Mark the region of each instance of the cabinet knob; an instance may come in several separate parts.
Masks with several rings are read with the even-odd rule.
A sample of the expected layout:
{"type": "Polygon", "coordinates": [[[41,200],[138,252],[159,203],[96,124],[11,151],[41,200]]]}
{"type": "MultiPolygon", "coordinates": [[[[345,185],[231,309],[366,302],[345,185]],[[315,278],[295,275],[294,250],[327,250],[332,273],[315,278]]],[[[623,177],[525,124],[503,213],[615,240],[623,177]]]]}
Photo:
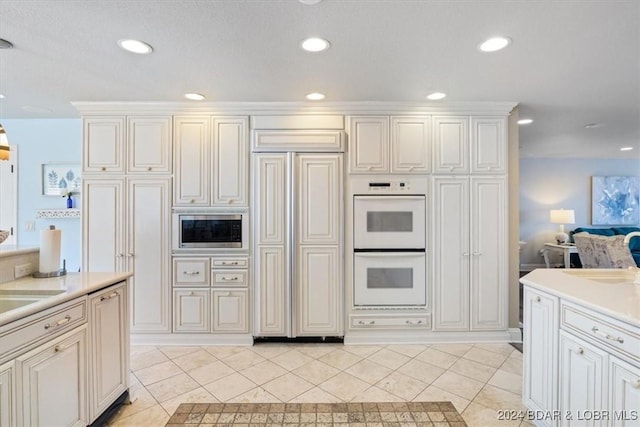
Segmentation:
{"type": "Polygon", "coordinates": [[[636,389],[640,389],[640,379],[636,379],[636,380],[632,385],[632,387],[636,389]]]}
{"type": "Polygon", "coordinates": [[[414,169],[414,168],[412,165],[410,168],[409,166],[409,170],[411,173],[414,169]]]}
{"type": "Polygon", "coordinates": [[[195,204],[195,199],[190,199],[189,203],[193,204],[194,202],[195,204]]]}
{"type": "Polygon", "coordinates": [[[372,166],[368,166],[367,169],[369,171],[373,170],[372,169],[372,166]]]}
{"type": "Polygon", "coordinates": [[[584,354],[584,349],[581,347],[579,347],[577,352],[581,355],[584,354]]]}
{"type": "Polygon", "coordinates": [[[232,204],[233,202],[233,200],[232,199],[228,199],[227,202],[228,204],[232,204]]]}
{"type": "Polygon", "coordinates": [[[538,295],[535,299],[536,302],[540,302],[541,300],[541,299],[538,295]]]}
{"type": "Polygon", "coordinates": [[[189,296],[194,296],[195,295],[194,291],[191,291],[189,294],[189,296]]]}
{"type": "Polygon", "coordinates": [[[61,351],[62,349],[63,348],[59,345],[57,345],[56,347],[55,345],[54,352],[56,353],[61,351]]]}
{"type": "Polygon", "coordinates": [[[148,171],[152,171],[152,167],[148,167],[147,169],[148,171]]]}
{"type": "Polygon", "coordinates": [[[106,171],[106,167],[101,167],[101,171],[106,171]]]}
{"type": "Polygon", "coordinates": [[[453,165],[452,167],[451,165],[449,168],[449,171],[453,171],[454,169],[453,165]]]}

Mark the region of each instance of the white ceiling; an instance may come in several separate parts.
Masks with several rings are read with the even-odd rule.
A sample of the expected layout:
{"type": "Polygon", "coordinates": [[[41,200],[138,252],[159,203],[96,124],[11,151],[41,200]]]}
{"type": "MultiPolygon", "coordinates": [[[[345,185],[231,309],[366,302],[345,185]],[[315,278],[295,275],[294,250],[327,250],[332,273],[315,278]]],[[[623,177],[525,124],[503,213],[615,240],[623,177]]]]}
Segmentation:
{"type": "Polygon", "coordinates": [[[70,101],[183,101],[185,91],[205,94],[208,101],[304,101],[304,95],[315,90],[326,94],[328,101],[424,101],[427,94],[437,89],[449,94],[445,101],[510,101],[519,103],[520,117],[532,117],[536,122],[520,129],[521,156],[640,158],[640,0],[573,1],[543,0],[532,1],[340,0],[325,0],[313,6],[289,0],[0,0],[0,37],[14,43],[14,50],[0,50],[0,92],[7,97],[1,100],[0,118],[79,117],[70,101]],[[493,34],[511,36],[513,44],[503,51],[487,54],[476,50],[479,43],[493,34]],[[122,51],[115,42],[123,38],[138,38],[154,46],[153,55],[141,56],[122,51]],[[307,36],[322,36],[333,45],[327,52],[310,54],[297,47],[307,36]],[[632,152],[619,152],[621,146],[634,146],[632,152]],[[583,127],[588,123],[603,124],[591,130],[583,127]]]}

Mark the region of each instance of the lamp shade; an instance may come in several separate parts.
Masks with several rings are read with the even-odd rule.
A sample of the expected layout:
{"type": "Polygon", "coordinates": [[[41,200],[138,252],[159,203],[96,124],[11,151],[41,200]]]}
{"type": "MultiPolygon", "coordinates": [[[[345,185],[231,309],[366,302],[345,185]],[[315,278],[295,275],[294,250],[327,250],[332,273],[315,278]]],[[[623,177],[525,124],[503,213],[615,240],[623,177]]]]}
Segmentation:
{"type": "Polygon", "coordinates": [[[0,125],[0,160],[9,160],[9,154],[10,148],[8,143],[8,139],[5,131],[1,124],[0,125]]]}
{"type": "Polygon", "coordinates": [[[558,210],[550,210],[550,222],[554,224],[575,224],[575,214],[574,210],[565,210],[562,209],[558,210]]]}

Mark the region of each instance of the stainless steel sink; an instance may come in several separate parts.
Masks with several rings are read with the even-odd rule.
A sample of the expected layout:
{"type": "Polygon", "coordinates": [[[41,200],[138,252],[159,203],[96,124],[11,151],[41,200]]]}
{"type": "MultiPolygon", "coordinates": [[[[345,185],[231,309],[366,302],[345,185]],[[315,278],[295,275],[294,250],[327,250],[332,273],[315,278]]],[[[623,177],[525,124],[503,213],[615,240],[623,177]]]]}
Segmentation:
{"type": "Polygon", "coordinates": [[[581,270],[576,270],[568,269],[561,272],[572,276],[606,284],[612,284],[633,283],[634,279],[634,272],[627,270],[620,269],[602,270],[596,270],[596,271],[587,269],[581,270]]]}
{"type": "Polygon", "coordinates": [[[0,290],[0,313],[4,313],[12,310],[21,307],[37,302],[55,295],[61,294],[65,291],[63,290],[0,290]]]}

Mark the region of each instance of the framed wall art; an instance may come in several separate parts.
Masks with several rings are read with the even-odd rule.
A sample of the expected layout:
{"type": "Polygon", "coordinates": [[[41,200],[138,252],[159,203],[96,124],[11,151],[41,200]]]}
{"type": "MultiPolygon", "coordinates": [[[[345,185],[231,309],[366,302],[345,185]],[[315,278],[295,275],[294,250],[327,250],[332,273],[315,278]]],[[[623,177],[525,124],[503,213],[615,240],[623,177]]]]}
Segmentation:
{"type": "Polygon", "coordinates": [[[592,225],[636,225],[640,224],[640,177],[634,176],[592,176],[592,225]]]}
{"type": "Polygon", "coordinates": [[[80,164],[76,163],[46,163],[42,165],[42,194],[48,196],[62,196],[66,195],[70,192],[77,195],[81,190],[81,185],[80,164]]]}

